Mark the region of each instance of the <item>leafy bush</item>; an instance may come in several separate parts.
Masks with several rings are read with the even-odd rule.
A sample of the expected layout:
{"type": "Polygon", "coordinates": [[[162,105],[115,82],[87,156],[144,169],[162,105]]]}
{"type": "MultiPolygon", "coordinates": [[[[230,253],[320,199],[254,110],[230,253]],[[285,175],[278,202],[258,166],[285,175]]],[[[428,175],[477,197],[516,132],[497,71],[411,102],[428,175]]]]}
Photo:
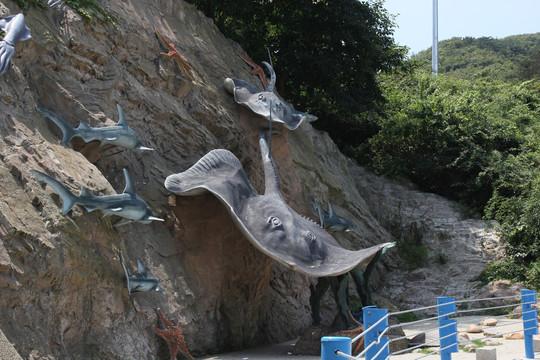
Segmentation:
{"type": "Polygon", "coordinates": [[[435,76],[421,70],[411,74],[399,75],[384,74],[380,76],[381,87],[388,102],[384,116],[378,117],[379,132],[369,139],[368,143],[355,149],[358,158],[377,173],[408,178],[423,190],[437,193],[459,201],[481,211],[492,196],[494,183],[501,174],[493,167],[497,161],[504,161],[508,156],[529,151],[537,134],[532,134],[530,125],[538,121],[538,107],[540,100],[538,93],[538,85],[532,82],[516,85],[482,79],[470,81],[440,75],[435,76]]]}

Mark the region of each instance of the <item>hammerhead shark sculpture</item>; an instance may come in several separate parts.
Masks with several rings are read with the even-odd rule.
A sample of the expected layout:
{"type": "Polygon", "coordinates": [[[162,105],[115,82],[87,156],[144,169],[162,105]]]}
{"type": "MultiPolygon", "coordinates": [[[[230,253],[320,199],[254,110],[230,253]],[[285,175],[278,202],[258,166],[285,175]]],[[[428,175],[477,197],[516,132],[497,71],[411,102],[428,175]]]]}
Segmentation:
{"type": "Polygon", "coordinates": [[[52,187],[60,196],[63,202],[62,215],[66,215],[76,204],[82,205],[87,211],[91,212],[99,209],[104,213],[103,217],[111,215],[116,215],[129,220],[114,225],[117,226],[124,225],[133,222],[139,222],[144,224],[148,224],[152,221],[164,221],[164,220],[154,216],[151,210],[145,202],[136,193],[133,183],[127,170],[123,168],[126,184],[123,194],[99,196],[92,194],[92,192],[86,188],[82,188],[80,196],[75,195],[61,183],[55,179],[43,173],[36,170],[29,170],[36,176],[38,180],[46,183],[52,187]]]}
{"type": "Polygon", "coordinates": [[[138,136],[128,125],[125,115],[120,105],[117,105],[119,116],[119,120],[116,126],[109,126],[97,128],[93,128],[81,121],[79,125],[76,129],[59,116],[49,110],[39,107],[36,108],[41,114],[54,122],[61,130],[63,134],[62,142],[68,146],[70,140],[75,137],[81,137],[86,143],[96,139],[101,142],[100,147],[109,144],[117,146],[121,148],[138,151],[151,150],[154,149],[143,146],[141,139],[138,136]]]}
{"type": "Polygon", "coordinates": [[[138,275],[132,275],[130,271],[126,268],[124,259],[122,251],[120,253],[121,263],[126,276],[128,292],[130,294],[133,292],[161,292],[165,290],[161,286],[161,282],[151,274],[147,270],[144,265],[140,260],[137,260],[137,267],[138,275]]]}
{"type": "Polygon", "coordinates": [[[250,183],[237,157],[227,150],[223,149],[212,150],[186,171],[168,176],[165,181],[165,187],[173,193],[185,196],[195,195],[208,191],[215,195],[226,207],[233,220],[245,236],[258,250],[294,270],[313,277],[336,276],[347,272],[359,265],[366,266],[382,247],[386,247],[387,243],[377,245],[356,251],[347,250],[341,247],[334,238],[316,223],[301,216],[286,204],[281,192],[276,169],[269,150],[266,135],[262,131],[259,141],[265,176],[265,194],[260,196],[250,183]]]}
{"type": "Polygon", "coordinates": [[[24,15],[21,13],[16,15],[7,17],[3,19],[0,19],[0,28],[5,34],[3,38],[0,42],[0,75],[6,71],[9,65],[11,59],[15,51],[14,47],[16,42],[31,39],[30,30],[26,25],[24,15]]]}
{"type": "Polygon", "coordinates": [[[243,80],[232,78],[226,78],[224,81],[224,88],[233,95],[236,102],[249,108],[255,113],[263,116],[268,120],[285,124],[289,130],[295,130],[305,121],[311,122],[317,120],[317,117],[294,109],[288,104],[277,96],[273,91],[276,83],[276,75],[271,65],[266,62],[262,62],[268,69],[271,75],[270,81],[267,87],[263,92],[256,89],[243,80]]]}
{"type": "Polygon", "coordinates": [[[330,202],[328,202],[328,214],[324,211],[316,200],[310,195],[310,201],[312,205],[314,213],[319,217],[321,225],[324,228],[333,231],[347,232],[352,231],[357,227],[348,220],[336,214],[330,202]]]}

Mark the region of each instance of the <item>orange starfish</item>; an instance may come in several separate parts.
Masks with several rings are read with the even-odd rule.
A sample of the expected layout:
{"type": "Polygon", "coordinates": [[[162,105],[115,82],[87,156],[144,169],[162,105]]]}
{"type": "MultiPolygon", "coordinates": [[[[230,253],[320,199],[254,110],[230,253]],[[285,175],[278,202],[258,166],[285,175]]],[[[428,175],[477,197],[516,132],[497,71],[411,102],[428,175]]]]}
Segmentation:
{"type": "Polygon", "coordinates": [[[239,52],[237,52],[237,55],[241,57],[252,69],[249,71],[251,74],[258,75],[265,89],[269,86],[268,85],[266,81],[263,69],[251,59],[247,56],[242,54],[239,52]]]}
{"type": "Polygon", "coordinates": [[[161,53],[159,54],[164,55],[169,58],[173,58],[176,62],[185,76],[191,81],[193,81],[192,77],[188,74],[187,70],[193,70],[187,63],[178,51],[175,46],[167,41],[159,31],[157,27],[155,27],[155,31],[164,46],[169,49],[169,53],[161,53]]]}
{"type": "Polygon", "coordinates": [[[179,321],[178,326],[174,326],[168,319],[166,319],[160,308],[157,308],[156,311],[158,315],[161,319],[166,329],[160,329],[155,326],[153,328],[154,332],[163,338],[169,344],[171,355],[171,360],[175,360],[178,350],[180,350],[191,360],[195,360],[189,352],[185,343],[181,328],[181,324],[179,321]]]}

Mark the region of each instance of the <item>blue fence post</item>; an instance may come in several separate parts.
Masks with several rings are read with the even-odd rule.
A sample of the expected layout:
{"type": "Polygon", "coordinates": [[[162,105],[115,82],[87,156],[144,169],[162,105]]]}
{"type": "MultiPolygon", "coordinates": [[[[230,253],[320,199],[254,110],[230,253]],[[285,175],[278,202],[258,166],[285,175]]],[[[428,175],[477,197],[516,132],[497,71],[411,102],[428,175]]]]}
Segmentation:
{"type": "MultiPolygon", "coordinates": [[[[387,309],[379,309],[374,306],[368,306],[363,308],[363,312],[364,328],[366,332],[364,338],[364,345],[366,349],[373,343],[377,343],[379,336],[388,326],[387,309]]],[[[378,344],[373,345],[365,352],[365,360],[386,360],[389,356],[388,337],[382,337],[378,344]]]]}
{"type": "Polygon", "coordinates": [[[536,303],[536,292],[531,290],[523,289],[522,288],[521,292],[522,316],[523,320],[525,351],[526,359],[533,359],[535,358],[533,342],[533,335],[538,334],[538,328],[537,311],[535,307],[536,303]]]}
{"type": "Polygon", "coordinates": [[[321,360],[341,360],[344,358],[336,354],[338,350],[348,355],[351,355],[352,348],[351,341],[351,337],[336,337],[329,336],[321,338],[321,360]]]}
{"type": "Polygon", "coordinates": [[[451,360],[451,352],[459,352],[457,337],[457,320],[448,317],[456,314],[456,308],[455,299],[446,297],[438,297],[437,300],[439,333],[440,349],[441,360],[451,360]]]}

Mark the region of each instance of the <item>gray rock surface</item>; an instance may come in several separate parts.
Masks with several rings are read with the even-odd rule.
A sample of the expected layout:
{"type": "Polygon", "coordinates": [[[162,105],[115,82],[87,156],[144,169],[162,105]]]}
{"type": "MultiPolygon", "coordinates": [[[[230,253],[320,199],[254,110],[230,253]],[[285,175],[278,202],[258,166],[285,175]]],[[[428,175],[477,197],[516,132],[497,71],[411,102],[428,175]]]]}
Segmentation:
{"type": "MultiPolygon", "coordinates": [[[[99,23],[86,23],[64,3],[52,9],[32,8],[25,17],[33,38],[18,44],[9,69],[0,78],[0,329],[24,359],[61,359],[87,357],[110,359],[148,359],[168,357],[167,345],[151,331],[157,320],[154,308],[159,306],[173,322],[181,321],[187,345],[194,356],[295,338],[311,325],[308,285],[314,280],[285,269],[254,249],[238,230],[219,201],[210,195],[183,198],[171,196],[162,185],[166,175],[186,170],[207,152],[218,147],[230,150],[240,159],[252,184],[261,192],[265,184],[258,151],[258,134],[268,123],[236,103],[222,87],[223,78],[236,77],[259,84],[235,53],[243,50],[219,32],[212,21],[183,1],[103,1],[99,2],[118,18],[117,28],[99,23]],[[77,206],[65,217],[61,216],[61,198],[48,186],[41,185],[29,171],[34,168],[54,176],[76,194],[85,186],[99,195],[120,193],[125,185],[121,169],[128,168],[139,196],[166,222],[113,227],[115,220],[77,206]],[[36,111],[36,105],[53,111],[76,127],[81,120],[96,128],[117,123],[116,104],[121,105],[131,127],[154,152],[112,154],[118,149],[98,149],[97,144],[71,143],[78,152],[62,144],[59,129],[36,111]],[[154,276],[161,280],[166,292],[128,294],[119,258],[121,249],[131,265],[140,258],[154,276]],[[160,55],[163,50],[154,32],[154,25],[178,49],[192,68],[193,83],[186,79],[173,61],[160,55]]],[[[377,217],[381,210],[373,201],[393,207],[403,195],[421,202],[432,195],[392,187],[394,183],[373,176],[347,161],[327,135],[305,124],[293,132],[274,125],[272,150],[286,201],[301,214],[314,218],[309,202],[310,193],[323,202],[330,200],[338,214],[353,221],[359,227],[352,233],[334,235],[344,247],[356,249],[393,239],[377,217]]],[[[436,267],[420,275],[395,270],[400,267],[398,256],[389,252],[373,280],[381,296],[393,299],[402,293],[407,306],[422,302],[413,293],[419,286],[440,288],[432,274],[449,269],[436,267]],[[407,281],[412,275],[424,281],[407,281]]],[[[479,244],[482,226],[451,212],[440,214],[438,209],[432,213],[445,218],[449,231],[471,243],[468,261],[485,260],[479,244]]],[[[328,293],[322,304],[323,324],[330,325],[336,313],[334,301],[328,293]]],[[[12,0],[0,0],[0,17],[21,11],[12,0]]],[[[448,240],[444,246],[462,247],[448,240]]],[[[434,237],[432,247],[440,246],[434,237]]],[[[448,266],[458,259],[449,258],[448,266]]]]}

